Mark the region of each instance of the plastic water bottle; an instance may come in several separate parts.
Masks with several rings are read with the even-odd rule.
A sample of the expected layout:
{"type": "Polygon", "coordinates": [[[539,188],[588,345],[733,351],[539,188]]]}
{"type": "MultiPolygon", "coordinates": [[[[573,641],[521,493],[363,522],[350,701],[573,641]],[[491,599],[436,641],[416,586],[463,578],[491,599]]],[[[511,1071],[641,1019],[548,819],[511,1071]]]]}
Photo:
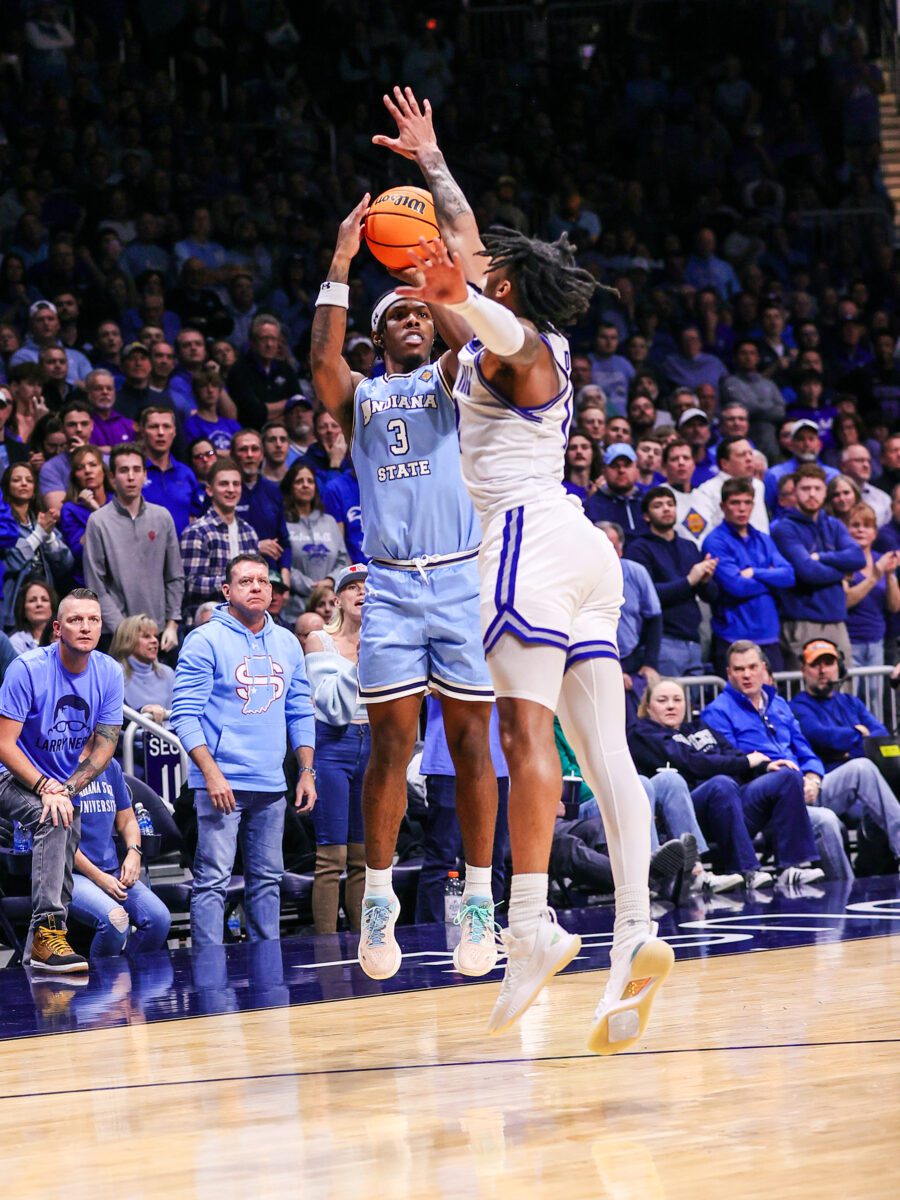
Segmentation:
{"type": "Polygon", "coordinates": [[[142,803],[138,802],[134,806],[135,815],[137,819],[140,831],[142,835],[154,835],[154,829],[152,820],[148,811],[142,803]]]}
{"type": "Polygon", "coordinates": [[[227,919],[226,925],[230,936],[234,941],[241,941],[241,923],[239,911],[236,907],[230,914],[227,919]]]}
{"type": "Polygon", "coordinates": [[[563,777],[563,792],[562,799],[565,811],[564,820],[577,820],[579,815],[581,790],[583,783],[581,776],[574,774],[570,774],[563,777]]]}
{"type": "Polygon", "coordinates": [[[464,882],[460,877],[458,871],[449,871],[444,890],[444,916],[446,924],[453,924],[460,910],[464,886],[464,882]]]}
{"type": "Polygon", "coordinates": [[[13,853],[28,853],[32,851],[33,843],[33,839],[31,831],[18,821],[14,822],[13,839],[13,853]]]}

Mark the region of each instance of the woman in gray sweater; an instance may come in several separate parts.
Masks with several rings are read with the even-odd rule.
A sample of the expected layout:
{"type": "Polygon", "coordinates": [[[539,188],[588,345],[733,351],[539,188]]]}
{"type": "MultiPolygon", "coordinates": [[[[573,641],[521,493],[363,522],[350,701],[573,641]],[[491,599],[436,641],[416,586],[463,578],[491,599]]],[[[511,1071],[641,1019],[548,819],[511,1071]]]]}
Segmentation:
{"type": "Polygon", "coordinates": [[[281,484],[292,555],[290,594],[283,613],[284,622],[292,626],[300,614],[304,612],[313,587],[324,580],[333,579],[349,562],[341,526],[324,511],[313,471],[298,461],[287,473],[281,484]]]}

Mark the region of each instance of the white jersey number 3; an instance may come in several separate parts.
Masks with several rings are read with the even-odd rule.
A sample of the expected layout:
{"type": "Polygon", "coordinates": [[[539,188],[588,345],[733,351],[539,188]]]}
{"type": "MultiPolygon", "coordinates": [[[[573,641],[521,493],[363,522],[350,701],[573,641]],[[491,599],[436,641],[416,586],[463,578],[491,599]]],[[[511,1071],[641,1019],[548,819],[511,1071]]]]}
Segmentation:
{"type": "Polygon", "coordinates": [[[387,423],[386,429],[395,437],[395,442],[389,448],[391,453],[397,456],[402,456],[407,454],[409,450],[409,445],[405,420],[399,419],[393,419],[387,423]]]}

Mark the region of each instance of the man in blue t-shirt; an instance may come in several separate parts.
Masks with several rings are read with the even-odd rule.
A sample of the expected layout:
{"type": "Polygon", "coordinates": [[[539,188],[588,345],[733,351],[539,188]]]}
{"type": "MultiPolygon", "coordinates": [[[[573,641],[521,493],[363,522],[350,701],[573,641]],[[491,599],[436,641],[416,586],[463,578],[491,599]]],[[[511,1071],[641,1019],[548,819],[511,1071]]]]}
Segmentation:
{"type": "Polygon", "coordinates": [[[87,970],[87,962],[69,947],[65,925],[72,888],[73,864],[80,837],[79,793],[105,770],[113,755],[122,723],[124,677],[116,661],[96,651],[103,623],[97,594],[81,587],[62,599],[54,624],[59,643],[27,652],[10,665],[0,689],[0,767],[0,816],[23,825],[33,834],[32,899],[33,911],[25,951],[25,963],[35,970],[69,973],[87,970]]]}

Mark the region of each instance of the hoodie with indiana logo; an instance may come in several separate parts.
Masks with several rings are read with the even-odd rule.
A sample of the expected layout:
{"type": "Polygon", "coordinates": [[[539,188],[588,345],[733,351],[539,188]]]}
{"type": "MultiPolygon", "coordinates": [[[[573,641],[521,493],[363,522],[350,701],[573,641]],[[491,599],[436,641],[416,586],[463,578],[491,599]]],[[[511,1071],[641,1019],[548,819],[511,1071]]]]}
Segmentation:
{"type": "MultiPolygon", "coordinates": [[[[283,770],[286,731],[293,749],[315,745],[315,726],[309,687],[301,645],[290,631],[275,624],[269,615],[261,631],[256,635],[229,613],[224,603],[215,609],[209,622],[193,630],[186,639],[176,667],[171,725],[188,752],[205,743],[232,789],[283,794],[287,788],[283,770]]],[[[190,787],[203,788],[206,784],[200,769],[192,762],[188,779],[190,787]]]]}

